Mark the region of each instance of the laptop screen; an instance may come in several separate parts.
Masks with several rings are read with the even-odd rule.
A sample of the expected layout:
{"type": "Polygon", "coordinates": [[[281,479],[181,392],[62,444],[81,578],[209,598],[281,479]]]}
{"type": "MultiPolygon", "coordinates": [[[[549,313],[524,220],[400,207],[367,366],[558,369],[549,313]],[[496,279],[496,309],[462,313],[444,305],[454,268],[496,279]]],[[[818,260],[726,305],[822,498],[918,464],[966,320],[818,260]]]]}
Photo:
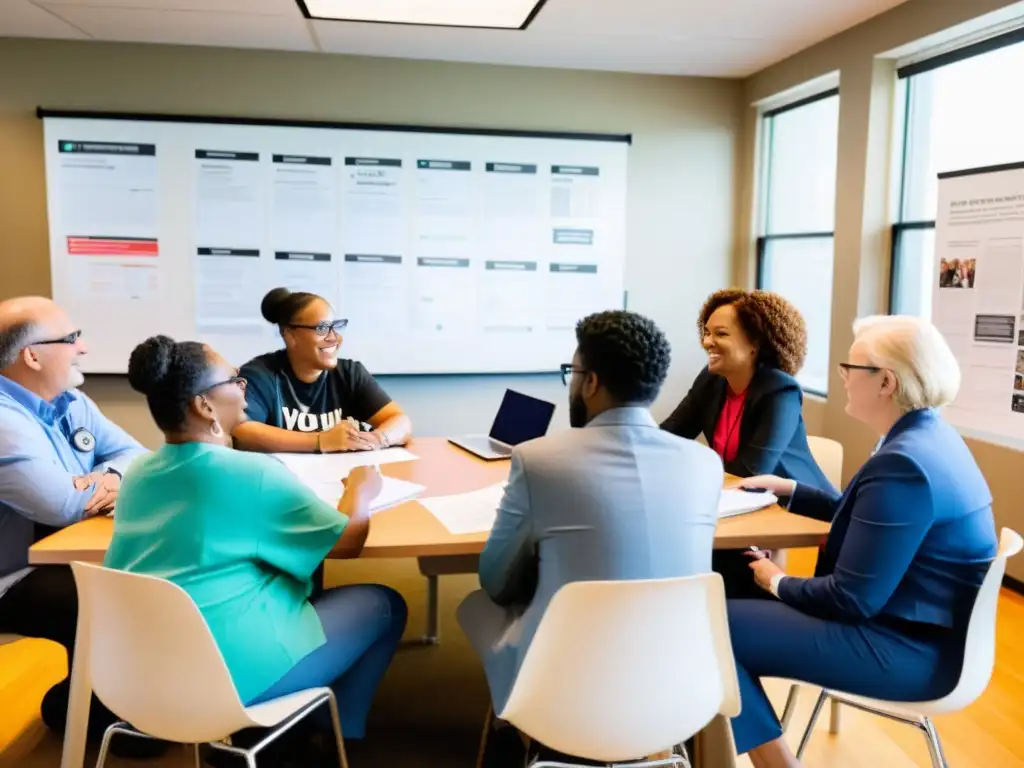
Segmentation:
{"type": "Polygon", "coordinates": [[[543,436],[547,431],[555,409],[554,404],[510,390],[506,391],[490,432],[490,437],[513,446],[543,436]]]}

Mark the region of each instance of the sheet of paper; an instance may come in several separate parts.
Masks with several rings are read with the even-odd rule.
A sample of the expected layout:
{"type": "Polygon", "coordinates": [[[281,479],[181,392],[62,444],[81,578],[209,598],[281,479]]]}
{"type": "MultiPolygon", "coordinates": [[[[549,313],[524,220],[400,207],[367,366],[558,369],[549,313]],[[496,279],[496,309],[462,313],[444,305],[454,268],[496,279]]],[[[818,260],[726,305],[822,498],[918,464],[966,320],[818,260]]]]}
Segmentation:
{"type": "Polygon", "coordinates": [[[777,497],[770,493],[753,493],[738,489],[726,489],[722,491],[718,509],[719,518],[734,516],[751,512],[768,507],[778,502],[777,497]]]}
{"type": "MultiPolygon", "coordinates": [[[[417,497],[426,490],[424,486],[383,475],[383,485],[381,493],[375,498],[371,505],[371,512],[377,512],[399,504],[417,497]]],[[[333,480],[304,481],[321,499],[332,505],[336,505],[344,490],[343,485],[340,479],[333,480]]]]}
{"type": "Polygon", "coordinates": [[[504,492],[504,483],[467,493],[421,499],[420,503],[430,511],[451,533],[455,535],[486,532],[492,528],[500,502],[504,492]]]}
{"type": "Polygon", "coordinates": [[[327,454],[314,454],[282,453],[274,454],[287,468],[307,483],[341,481],[354,467],[380,465],[414,460],[420,458],[404,448],[397,447],[375,451],[327,454]]]}

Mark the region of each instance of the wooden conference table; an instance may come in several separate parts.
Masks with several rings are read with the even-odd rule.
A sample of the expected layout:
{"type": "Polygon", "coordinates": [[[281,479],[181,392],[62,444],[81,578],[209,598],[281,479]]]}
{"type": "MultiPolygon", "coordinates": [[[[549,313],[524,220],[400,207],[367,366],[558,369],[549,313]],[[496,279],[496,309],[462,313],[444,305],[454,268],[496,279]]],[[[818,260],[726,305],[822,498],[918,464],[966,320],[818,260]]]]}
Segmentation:
{"type": "MultiPolygon", "coordinates": [[[[410,501],[376,514],[362,556],[384,558],[419,557],[421,571],[431,579],[429,615],[433,616],[433,632],[436,639],[436,576],[443,573],[466,572],[466,564],[482,551],[488,534],[452,535],[435,517],[416,501],[410,501]]],[[[509,469],[508,461],[486,462],[449,444],[444,438],[417,438],[408,447],[418,460],[380,465],[383,474],[426,486],[425,496],[444,495],[475,490],[506,480],[509,469]]],[[[720,549],[740,548],[753,545],[775,549],[817,545],[828,530],[828,524],[792,514],[776,505],[756,512],[719,521],[713,546],[720,549]]],[[[67,564],[73,561],[101,562],[110,543],[113,530],[113,518],[102,516],[77,523],[37,542],[29,551],[30,565],[67,564]]],[[[71,695],[61,768],[82,768],[85,749],[85,731],[89,707],[89,684],[78,675],[73,675],[71,695]]],[[[77,654],[76,670],[80,671],[82,656],[77,654]]],[[[737,478],[727,477],[726,486],[736,483],[737,478]]]]}
{"type": "MultiPolygon", "coordinates": [[[[482,552],[487,533],[452,535],[429,511],[416,501],[410,501],[376,514],[361,557],[389,558],[410,557],[424,558],[476,555],[482,552]]],[[[471,491],[506,480],[509,469],[508,461],[486,462],[450,444],[443,438],[416,438],[408,447],[418,460],[380,465],[383,474],[426,486],[425,497],[471,491]]],[[[714,544],[717,549],[741,548],[752,545],[777,549],[816,545],[828,531],[827,524],[789,513],[777,505],[763,510],[722,520],[717,527],[714,544]]],[[[37,542],[29,551],[30,565],[67,564],[73,561],[101,562],[109,545],[113,530],[113,517],[101,516],[72,525],[37,542]]],[[[738,481],[727,475],[726,487],[738,481]]]]}

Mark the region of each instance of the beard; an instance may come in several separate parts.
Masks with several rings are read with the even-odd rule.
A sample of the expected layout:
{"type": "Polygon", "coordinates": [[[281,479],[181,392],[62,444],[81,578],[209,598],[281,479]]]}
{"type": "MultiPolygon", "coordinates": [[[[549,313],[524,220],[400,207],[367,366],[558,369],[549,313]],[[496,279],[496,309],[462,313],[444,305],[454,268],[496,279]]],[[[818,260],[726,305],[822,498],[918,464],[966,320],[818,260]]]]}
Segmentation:
{"type": "Polygon", "coordinates": [[[76,389],[84,384],[85,378],[83,372],[76,366],[72,366],[69,371],[67,379],[67,390],[76,389]]]}
{"type": "Polygon", "coordinates": [[[571,428],[580,428],[585,427],[589,420],[586,405],[581,395],[576,395],[570,394],[569,403],[569,420],[571,428]]]}

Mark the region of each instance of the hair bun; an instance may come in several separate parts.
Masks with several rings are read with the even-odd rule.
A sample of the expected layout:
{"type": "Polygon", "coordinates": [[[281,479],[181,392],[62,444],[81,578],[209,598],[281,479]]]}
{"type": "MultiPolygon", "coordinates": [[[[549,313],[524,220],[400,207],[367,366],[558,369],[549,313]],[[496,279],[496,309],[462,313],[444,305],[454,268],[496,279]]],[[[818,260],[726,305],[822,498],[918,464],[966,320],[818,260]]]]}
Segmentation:
{"type": "Polygon", "coordinates": [[[271,323],[281,325],[290,321],[288,304],[293,294],[287,288],[278,287],[269,291],[261,301],[261,313],[265,320],[271,323]]]}
{"type": "Polygon", "coordinates": [[[167,336],[159,335],[150,338],[138,345],[133,351],[130,357],[128,369],[128,380],[133,389],[147,395],[162,386],[168,374],[176,341],[167,336]]]}

